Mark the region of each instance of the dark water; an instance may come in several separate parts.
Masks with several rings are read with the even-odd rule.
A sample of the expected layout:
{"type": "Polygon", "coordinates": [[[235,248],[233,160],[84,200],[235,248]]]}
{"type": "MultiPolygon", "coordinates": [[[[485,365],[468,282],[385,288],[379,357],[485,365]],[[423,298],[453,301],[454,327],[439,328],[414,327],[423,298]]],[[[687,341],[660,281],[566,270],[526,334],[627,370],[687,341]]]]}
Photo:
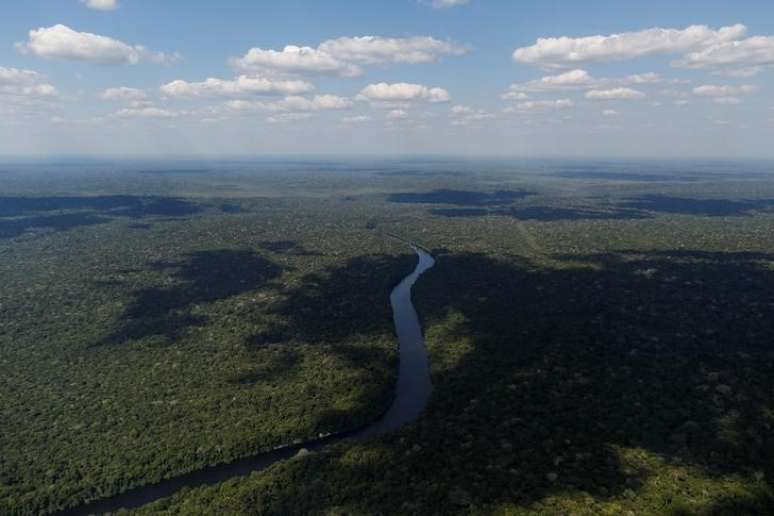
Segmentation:
{"type": "Polygon", "coordinates": [[[435,264],[433,257],[423,250],[416,248],[420,260],[413,273],[405,278],[393,291],[390,297],[396,331],[400,345],[400,366],[395,398],[392,405],[382,419],[358,433],[356,437],[364,437],[381,433],[396,429],[416,419],[427,404],[432,390],[429,363],[418,315],[411,301],[411,290],[418,278],[435,264]]]}
{"type": "Polygon", "coordinates": [[[322,439],[301,443],[226,464],[212,466],[166,480],[156,484],[138,487],[113,497],[101,500],[59,513],[67,515],[81,515],[100,514],[139,507],[169,496],[183,489],[215,484],[234,477],[245,476],[253,472],[262,470],[280,461],[291,458],[302,450],[315,451],[346,439],[362,439],[396,429],[416,419],[425,407],[432,391],[428,358],[418,316],[411,300],[411,290],[418,278],[435,264],[433,257],[422,249],[415,248],[419,259],[416,269],[394,289],[390,297],[396,331],[400,347],[400,365],[395,397],[392,405],[379,421],[359,430],[333,435],[322,439]]]}

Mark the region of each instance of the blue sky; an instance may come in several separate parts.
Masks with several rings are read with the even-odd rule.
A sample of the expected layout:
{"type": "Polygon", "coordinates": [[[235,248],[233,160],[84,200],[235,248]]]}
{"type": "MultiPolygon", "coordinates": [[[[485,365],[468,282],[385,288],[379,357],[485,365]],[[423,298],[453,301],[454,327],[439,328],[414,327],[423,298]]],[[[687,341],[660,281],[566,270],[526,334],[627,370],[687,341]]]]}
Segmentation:
{"type": "Polygon", "coordinates": [[[0,155],[137,155],[396,154],[705,157],[774,157],[774,102],[771,95],[774,60],[774,3],[758,1],[673,2],[436,0],[320,1],[286,0],[282,2],[107,0],[26,0],[4,8],[0,23],[0,155]]]}

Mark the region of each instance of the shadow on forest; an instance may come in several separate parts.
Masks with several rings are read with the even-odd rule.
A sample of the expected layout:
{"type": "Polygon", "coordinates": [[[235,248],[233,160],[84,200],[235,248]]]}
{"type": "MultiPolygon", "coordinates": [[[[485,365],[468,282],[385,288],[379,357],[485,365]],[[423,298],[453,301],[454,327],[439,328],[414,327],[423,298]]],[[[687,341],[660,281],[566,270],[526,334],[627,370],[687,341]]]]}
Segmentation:
{"type": "Polygon", "coordinates": [[[464,175],[460,172],[450,171],[411,170],[389,170],[387,171],[382,171],[376,172],[376,175],[390,177],[418,177],[459,176],[464,175]]]}
{"type": "Polygon", "coordinates": [[[585,170],[572,169],[557,172],[550,174],[551,176],[569,179],[612,181],[645,182],[695,182],[701,180],[695,176],[690,176],[666,174],[658,174],[634,172],[635,173],[619,172],[610,172],[595,170],[585,170]]]}
{"type": "Polygon", "coordinates": [[[218,208],[223,212],[229,214],[236,214],[245,213],[249,211],[239,204],[235,203],[221,203],[218,208]]]}
{"type": "Polygon", "coordinates": [[[0,197],[0,238],[11,238],[19,236],[30,230],[37,229],[50,229],[57,232],[81,227],[107,223],[116,218],[144,219],[150,217],[187,217],[201,212],[203,208],[196,204],[179,198],[128,196],[96,196],[92,197],[0,197]]]}
{"type": "MultiPolygon", "coordinates": [[[[774,365],[773,328],[774,254],[675,251],[644,252],[628,251],[601,255],[554,257],[574,266],[551,270],[521,258],[496,259],[482,254],[453,254],[436,250],[437,265],[416,285],[415,298],[434,349],[434,396],[423,418],[404,431],[364,443],[344,460],[337,451],[286,463],[283,481],[266,484],[257,492],[245,487],[238,497],[245,508],[259,506],[273,513],[323,513],[335,507],[383,508],[385,512],[449,513],[472,504],[511,504],[526,506],[579,489],[599,499],[636,496],[653,473],[620,454],[621,449],[645,449],[663,456],[672,481],[653,496],[664,498],[660,511],[681,514],[679,495],[687,466],[713,479],[736,474],[759,486],[758,498],[728,498],[702,510],[704,514],[728,514],[737,509],[762,514],[774,507],[770,492],[774,475],[774,365]]],[[[278,311],[289,321],[282,338],[301,338],[334,345],[355,335],[377,335],[389,319],[389,308],[381,297],[408,270],[396,258],[364,257],[306,279],[278,311]]],[[[359,363],[373,358],[351,355],[359,363]]]]}
{"type": "Polygon", "coordinates": [[[770,211],[774,206],[774,199],[746,200],[706,199],[695,199],[675,197],[660,195],[647,195],[629,199],[622,206],[632,209],[663,213],[694,215],[713,217],[742,216],[748,216],[757,211],[770,211]]]}
{"type": "Polygon", "coordinates": [[[250,250],[217,250],[196,252],[189,255],[182,262],[158,262],[151,265],[158,270],[173,269],[170,286],[142,289],[133,293],[133,299],[124,313],[122,326],[102,344],[112,343],[158,335],[173,339],[190,327],[206,323],[206,316],[193,313],[191,309],[200,304],[205,304],[228,298],[259,288],[282,273],[283,268],[250,250]]]}
{"type": "Polygon", "coordinates": [[[649,218],[649,215],[635,210],[615,208],[609,209],[560,208],[552,207],[526,207],[512,209],[506,214],[512,217],[521,220],[555,221],[564,220],[605,220],[628,219],[640,219],[649,218]]]}
{"type": "Polygon", "coordinates": [[[320,256],[320,253],[315,251],[310,251],[300,244],[294,241],[263,241],[258,243],[259,246],[268,251],[277,254],[282,254],[296,256],[320,256]]]}
{"type": "Polygon", "coordinates": [[[434,209],[429,212],[434,215],[446,217],[506,216],[521,220],[553,221],[572,220],[601,220],[624,219],[639,219],[648,218],[648,215],[635,210],[619,209],[606,210],[600,209],[544,207],[529,207],[491,210],[479,209],[434,209]]]}
{"type": "MultiPolygon", "coordinates": [[[[390,292],[416,265],[416,255],[407,254],[399,256],[365,256],[349,260],[345,266],[329,268],[303,277],[298,287],[282,291],[283,300],[269,312],[277,320],[263,331],[248,338],[245,344],[248,350],[258,347],[285,347],[290,351],[298,342],[311,343],[325,348],[325,352],[348,368],[360,371],[370,382],[352,387],[359,392],[348,410],[332,408],[322,413],[315,425],[318,432],[331,432],[357,428],[378,418],[389,405],[392,397],[392,383],[397,366],[391,306],[389,300],[390,292]]],[[[273,370],[272,375],[280,376],[280,371],[273,370]]]]}
{"type": "Polygon", "coordinates": [[[301,361],[302,358],[299,353],[291,349],[283,349],[278,353],[272,353],[270,361],[260,363],[249,371],[240,373],[230,380],[233,383],[243,385],[253,385],[282,379],[286,379],[288,371],[297,367],[301,361]]]}
{"type": "Polygon", "coordinates": [[[509,204],[514,201],[532,195],[532,192],[524,191],[498,191],[490,193],[471,191],[464,191],[443,189],[422,193],[395,193],[388,195],[387,200],[393,203],[436,204],[445,204],[463,206],[493,206],[509,204]]]}
{"type": "Polygon", "coordinates": [[[130,229],[141,230],[148,230],[152,228],[152,224],[136,223],[134,224],[130,224],[126,227],[130,229]]]}
{"type": "Polygon", "coordinates": [[[551,221],[578,220],[616,220],[627,219],[631,220],[651,218],[660,213],[714,217],[750,216],[759,211],[771,212],[774,208],[774,199],[748,200],[696,199],[658,195],[646,195],[640,197],[628,198],[616,204],[577,208],[573,207],[538,206],[502,208],[465,208],[433,209],[429,211],[432,215],[455,218],[460,217],[502,216],[523,220],[551,221]]]}
{"type": "Polygon", "coordinates": [[[288,321],[284,338],[323,343],[337,343],[353,335],[368,335],[375,331],[384,331],[387,322],[387,331],[391,331],[391,308],[389,302],[390,291],[415,265],[415,255],[397,256],[359,257],[348,261],[345,267],[334,268],[305,276],[300,287],[285,293],[285,300],[276,310],[276,314],[288,321]]]}
{"type": "Polygon", "coordinates": [[[480,208],[440,208],[438,209],[431,209],[430,212],[433,215],[451,218],[469,218],[487,216],[497,213],[486,209],[480,208]]]}
{"type": "Polygon", "coordinates": [[[108,216],[122,216],[134,218],[140,218],[148,216],[184,216],[198,213],[202,208],[186,200],[168,197],[119,196],[67,197],[0,197],[0,217],[18,217],[36,213],[67,210],[87,210],[108,216]]]}
{"type": "Polygon", "coordinates": [[[136,171],[140,174],[157,175],[200,175],[212,173],[213,171],[209,169],[197,169],[147,169],[136,171]]]}

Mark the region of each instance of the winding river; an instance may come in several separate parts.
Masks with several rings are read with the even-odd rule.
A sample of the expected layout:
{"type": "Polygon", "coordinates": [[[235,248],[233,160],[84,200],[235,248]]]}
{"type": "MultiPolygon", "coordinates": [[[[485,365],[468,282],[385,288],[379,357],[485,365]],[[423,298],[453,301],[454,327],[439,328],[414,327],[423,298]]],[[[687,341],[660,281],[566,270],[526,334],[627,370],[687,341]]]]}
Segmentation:
{"type": "Polygon", "coordinates": [[[418,256],[419,260],[415,270],[395,287],[390,296],[396,333],[398,337],[400,354],[398,379],[394,401],[380,420],[359,430],[335,434],[316,440],[279,448],[275,450],[225,464],[208,467],[153,484],[134,488],[112,497],[100,500],[58,513],[65,515],[81,515],[100,514],[139,507],[172,495],[182,489],[214,484],[264,469],[280,461],[288,459],[303,451],[317,451],[331,444],[348,439],[362,439],[396,429],[416,419],[427,404],[432,390],[429,363],[418,315],[411,301],[411,290],[418,278],[435,264],[434,258],[424,250],[412,245],[418,256]]]}

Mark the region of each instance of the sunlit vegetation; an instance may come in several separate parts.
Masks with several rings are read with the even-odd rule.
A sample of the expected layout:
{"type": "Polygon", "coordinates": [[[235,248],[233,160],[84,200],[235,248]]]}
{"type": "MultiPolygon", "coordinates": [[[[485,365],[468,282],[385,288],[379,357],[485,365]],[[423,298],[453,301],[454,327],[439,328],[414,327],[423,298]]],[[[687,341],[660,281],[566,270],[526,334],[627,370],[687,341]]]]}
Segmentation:
{"type": "Polygon", "coordinates": [[[277,165],[225,165],[216,172],[187,164],[113,172],[86,171],[73,176],[79,195],[72,198],[61,175],[48,179],[9,174],[0,210],[0,400],[0,513],[48,512],[195,469],[373,421],[389,406],[398,358],[387,295],[415,263],[409,248],[388,234],[397,234],[432,249],[439,263],[418,282],[415,295],[431,355],[434,390],[429,408],[414,425],[363,443],[344,442],[243,478],[180,493],[137,512],[284,514],[330,513],[619,514],[766,514],[774,512],[774,349],[772,343],[774,312],[774,185],[761,164],[740,165],[511,163],[361,163],[277,165]]]}

